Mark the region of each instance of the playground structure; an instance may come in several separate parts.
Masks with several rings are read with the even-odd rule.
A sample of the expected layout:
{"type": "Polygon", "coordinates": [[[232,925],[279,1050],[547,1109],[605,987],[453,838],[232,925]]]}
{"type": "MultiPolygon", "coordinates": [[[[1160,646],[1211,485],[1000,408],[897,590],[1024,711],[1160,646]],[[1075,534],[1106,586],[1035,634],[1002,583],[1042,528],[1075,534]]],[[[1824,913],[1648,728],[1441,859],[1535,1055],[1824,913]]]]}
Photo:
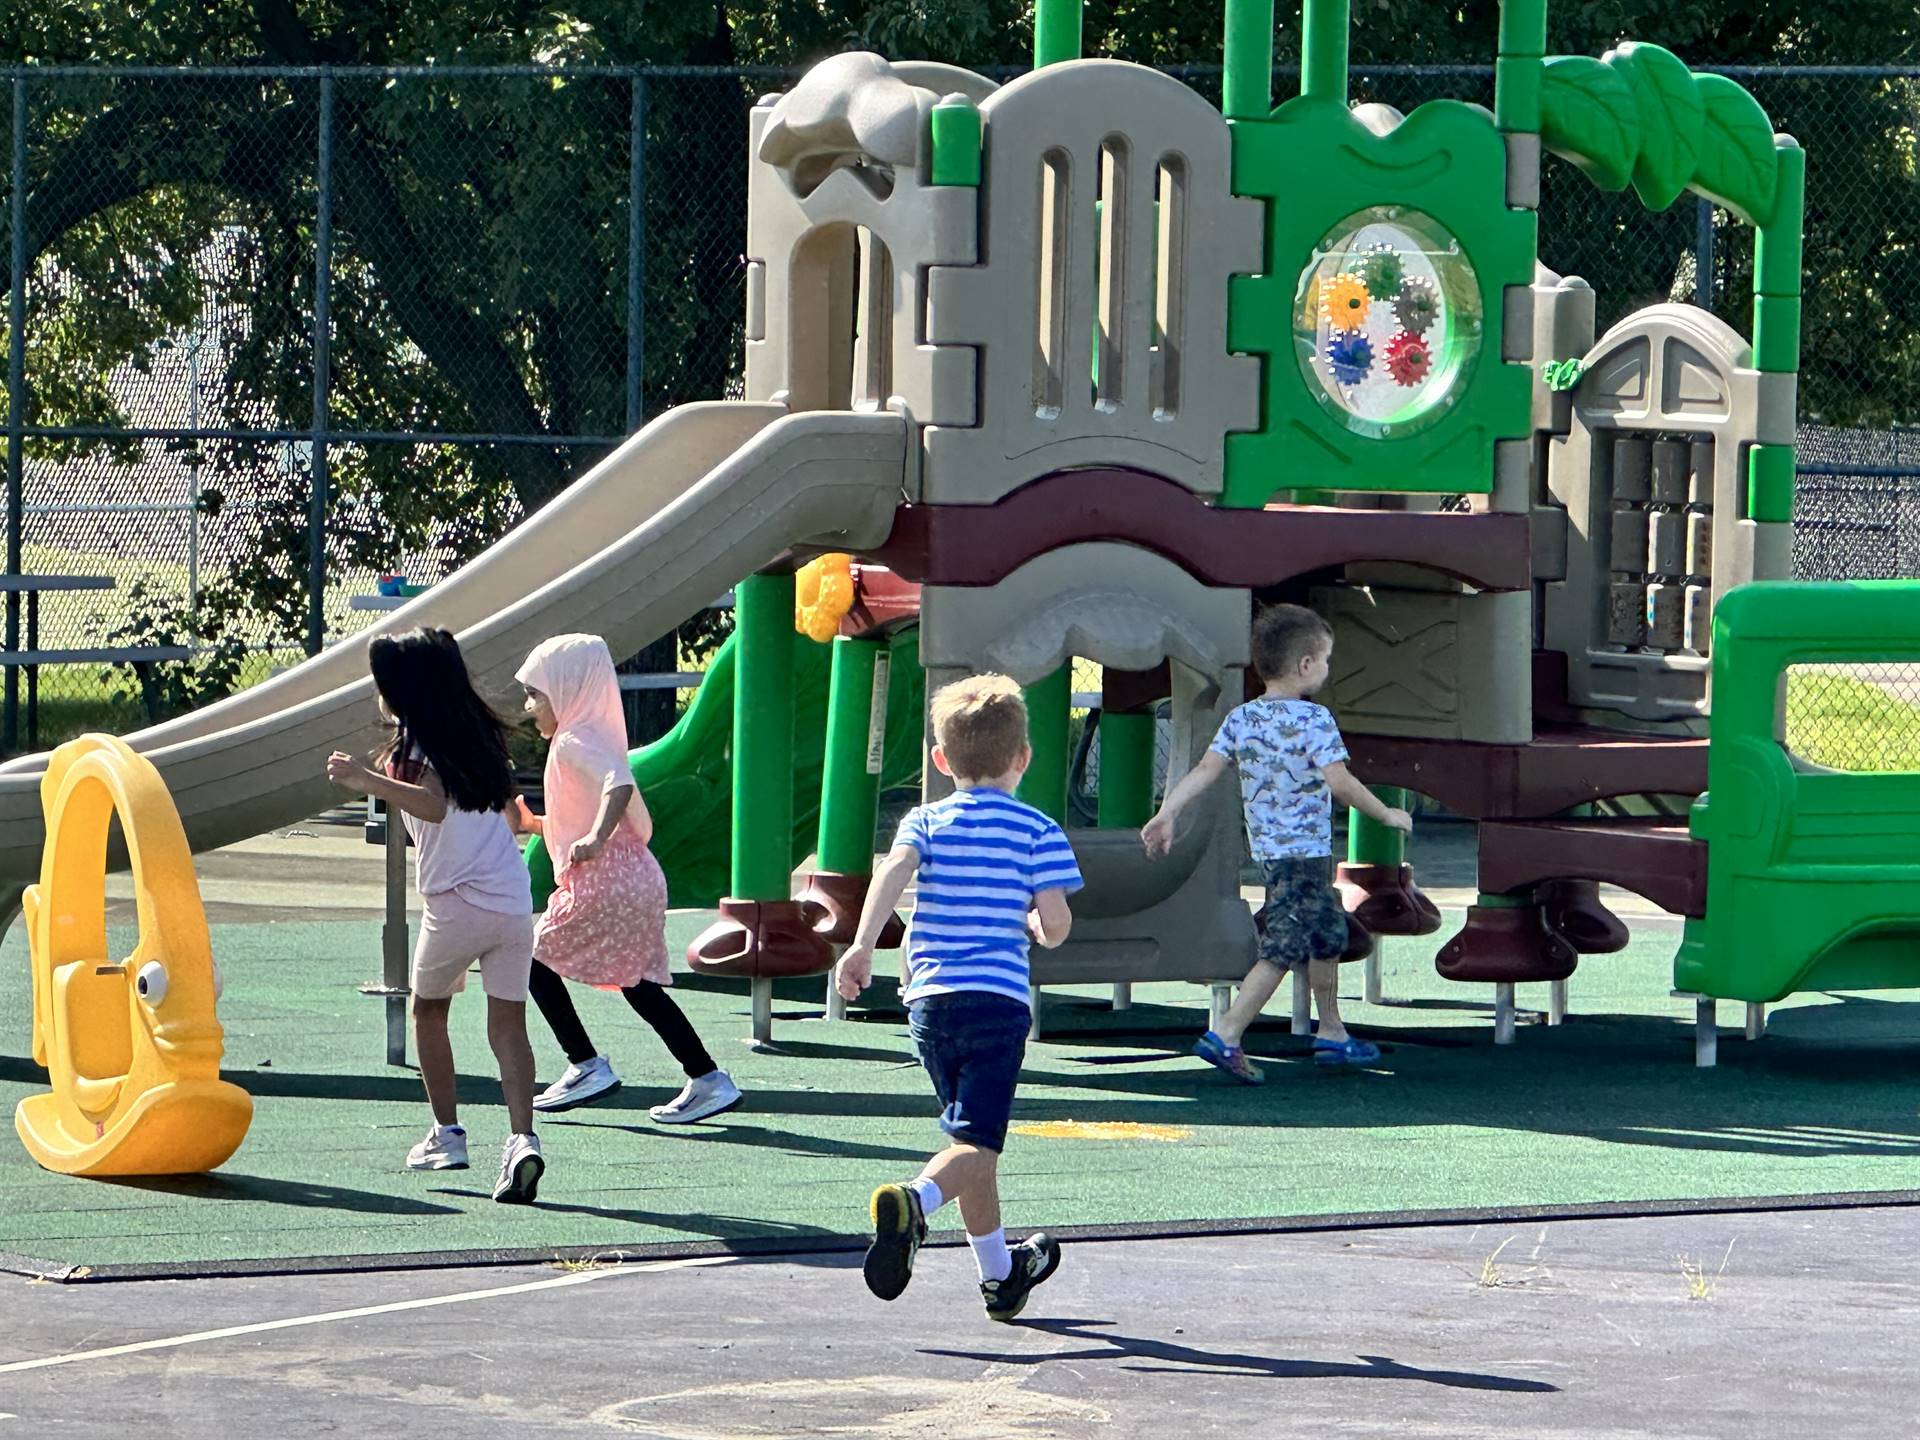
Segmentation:
{"type": "Polygon", "coordinates": [[[33,1058],[48,1070],[52,1090],[24,1098],[16,1108],[16,1128],[31,1157],[47,1169],[90,1177],[196,1173],[218,1167],[236,1151],[251,1124],[252,1100],[243,1089],[219,1078],[224,1035],[215,1013],[219,981],[191,857],[177,813],[154,766],[117,739],[94,734],[56,750],[41,783],[47,837],[39,882],[24,894],[33,979],[33,1058]],[[132,955],[118,964],[110,960],[105,913],[110,824],[117,816],[132,869],[140,935],[132,955]]]}
{"type": "MultiPolygon", "coordinates": [[[[1272,0],[1228,0],[1222,110],[1159,71],[1080,55],[1077,0],[1039,0],[1033,72],[1004,85],[952,66],[841,54],[752,110],[744,398],[664,414],[494,549],[358,636],[251,691],[129,738],[171,786],[193,845],[219,845],[322,807],[324,754],[373,740],[366,637],[429,623],[456,631],[482,690],[508,700],[513,666],[546,634],[591,629],[624,654],[652,641],[735,581],[738,629],[674,734],[634,756],[676,904],[718,904],[720,919],[688,952],[696,970],[749,978],[762,1037],[774,977],[823,973],[850,933],[870,874],[878,790],[921,772],[925,695],[955,676],[991,667],[1026,686],[1035,754],[1021,796],[1066,820],[1071,660],[1101,665],[1099,823],[1072,832],[1087,882],[1069,944],[1034,957],[1034,983],[1238,980],[1254,954],[1234,799],[1222,786],[1163,863],[1146,862],[1137,836],[1155,801],[1158,712],[1167,708],[1171,779],[1199,759],[1223,715],[1249,692],[1247,630],[1256,603],[1299,599],[1329,617],[1338,640],[1329,695],[1364,781],[1418,791],[1480,824],[1480,897],[1436,963],[1447,978],[1497,986],[1496,1039],[1511,1039],[1515,983],[1564,982],[1580,958],[1627,943],[1597,885],[1625,884],[1690,920],[1682,986],[1760,1003],[1815,975],[1894,977],[1888,947],[1920,907],[1910,883],[1846,934],[1803,939],[1879,960],[1824,968],[1811,952],[1762,983],[1727,946],[1756,868],[1717,855],[1752,838],[1703,804],[1693,822],[1607,820],[1586,807],[1624,795],[1702,796],[1712,756],[1745,754],[1709,731],[1709,685],[1757,604],[1734,601],[1787,574],[1793,486],[1803,155],[1738,85],[1631,42],[1598,59],[1546,56],[1544,0],[1502,5],[1493,110],[1442,100],[1408,113],[1348,102],[1346,4],[1305,0],[1300,94],[1272,103],[1272,0]],[[1596,337],[1593,292],[1539,262],[1535,215],[1545,150],[1658,209],[1693,189],[1757,230],[1752,341],[1692,306],[1655,304],[1596,337]],[[850,556],[851,610],[830,646],[795,633],[796,567],[825,554],[850,556]]],[[[1440,925],[1393,835],[1355,816],[1341,879],[1356,937],[1430,934],[1440,925]]],[[[37,756],[0,768],[0,881],[18,888],[38,860],[37,756]]],[[[1842,598],[1808,613],[1885,636],[1891,602],[1842,598]]],[[[1742,734],[1777,736],[1742,689],[1742,734]]]]}

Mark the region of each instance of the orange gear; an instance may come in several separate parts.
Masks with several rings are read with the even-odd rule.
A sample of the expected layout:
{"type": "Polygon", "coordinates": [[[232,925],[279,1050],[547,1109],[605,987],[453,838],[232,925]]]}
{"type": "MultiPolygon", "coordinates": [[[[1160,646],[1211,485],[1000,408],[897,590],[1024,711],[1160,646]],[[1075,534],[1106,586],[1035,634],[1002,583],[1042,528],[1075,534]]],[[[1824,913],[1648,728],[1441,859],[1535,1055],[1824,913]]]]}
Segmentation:
{"type": "Polygon", "coordinates": [[[831,552],[802,566],[796,576],[795,629],[817,642],[826,643],[834,638],[842,621],[854,606],[855,594],[851,555],[831,552]]]}
{"type": "Polygon", "coordinates": [[[1365,281],[1358,275],[1342,273],[1333,277],[1322,289],[1323,309],[1329,324],[1338,330],[1357,330],[1365,324],[1372,298],[1365,281]]]}

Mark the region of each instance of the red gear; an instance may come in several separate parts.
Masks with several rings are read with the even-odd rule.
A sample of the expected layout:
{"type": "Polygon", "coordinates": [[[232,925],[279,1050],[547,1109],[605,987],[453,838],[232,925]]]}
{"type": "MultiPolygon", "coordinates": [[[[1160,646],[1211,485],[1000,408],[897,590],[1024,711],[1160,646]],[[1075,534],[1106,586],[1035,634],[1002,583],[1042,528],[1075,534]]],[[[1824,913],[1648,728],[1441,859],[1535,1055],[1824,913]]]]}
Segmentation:
{"type": "Polygon", "coordinates": [[[1425,340],[1418,335],[1402,332],[1394,337],[1386,349],[1385,358],[1386,368],[1396,383],[1404,387],[1417,385],[1429,376],[1432,365],[1432,354],[1425,340]]]}

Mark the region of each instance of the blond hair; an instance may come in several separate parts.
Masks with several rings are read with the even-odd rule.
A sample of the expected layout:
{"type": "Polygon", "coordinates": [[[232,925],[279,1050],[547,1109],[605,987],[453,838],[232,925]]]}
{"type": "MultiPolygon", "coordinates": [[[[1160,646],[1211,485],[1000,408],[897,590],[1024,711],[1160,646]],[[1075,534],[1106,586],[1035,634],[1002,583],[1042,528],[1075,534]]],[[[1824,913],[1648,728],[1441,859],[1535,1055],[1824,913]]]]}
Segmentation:
{"type": "Polygon", "coordinates": [[[1261,611],[1254,620],[1251,647],[1254,666],[1263,682],[1284,678],[1296,669],[1299,662],[1332,638],[1332,630],[1326,620],[1313,610],[1295,604],[1275,604],[1261,611]]]}
{"type": "Polygon", "coordinates": [[[981,780],[1001,776],[1011,769],[1028,743],[1028,714],[1019,686],[1006,675],[990,674],[967,678],[942,687],[932,699],[931,714],[935,737],[955,778],[981,780]]]}

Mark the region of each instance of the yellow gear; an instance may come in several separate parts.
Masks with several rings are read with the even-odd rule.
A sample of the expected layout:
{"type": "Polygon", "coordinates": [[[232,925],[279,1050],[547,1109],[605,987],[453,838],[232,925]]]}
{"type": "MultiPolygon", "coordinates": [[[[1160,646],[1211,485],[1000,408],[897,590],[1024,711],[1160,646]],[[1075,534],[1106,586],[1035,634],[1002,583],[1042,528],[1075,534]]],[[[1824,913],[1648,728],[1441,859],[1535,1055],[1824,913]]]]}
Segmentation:
{"type": "Polygon", "coordinates": [[[802,567],[796,576],[795,629],[817,642],[826,643],[834,638],[844,617],[851,611],[855,598],[851,555],[832,553],[821,556],[802,567]]]}
{"type": "Polygon", "coordinates": [[[1357,275],[1342,273],[1333,277],[1322,289],[1324,312],[1329,323],[1334,329],[1353,330],[1361,328],[1366,321],[1372,298],[1364,280],[1357,275]]]}

